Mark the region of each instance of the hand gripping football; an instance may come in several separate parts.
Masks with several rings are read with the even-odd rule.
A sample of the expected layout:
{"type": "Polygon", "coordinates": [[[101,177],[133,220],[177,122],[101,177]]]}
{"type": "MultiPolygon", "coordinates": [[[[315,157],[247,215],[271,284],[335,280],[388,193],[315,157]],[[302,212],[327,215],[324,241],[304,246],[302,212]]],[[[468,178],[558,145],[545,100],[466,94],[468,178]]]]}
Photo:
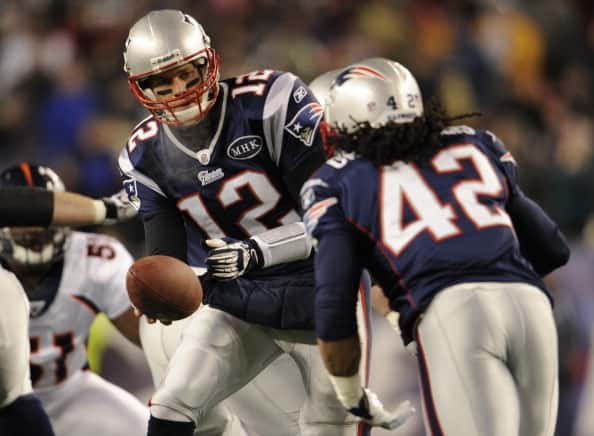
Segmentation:
{"type": "Polygon", "coordinates": [[[187,317],[197,310],[201,303],[203,295],[200,281],[192,269],[185,263],[173,257],[157,255],[141,258],[131,265],[127,273],[126,284],[130,300],[135,307],[150,318],[173,321],[187,317]]]}

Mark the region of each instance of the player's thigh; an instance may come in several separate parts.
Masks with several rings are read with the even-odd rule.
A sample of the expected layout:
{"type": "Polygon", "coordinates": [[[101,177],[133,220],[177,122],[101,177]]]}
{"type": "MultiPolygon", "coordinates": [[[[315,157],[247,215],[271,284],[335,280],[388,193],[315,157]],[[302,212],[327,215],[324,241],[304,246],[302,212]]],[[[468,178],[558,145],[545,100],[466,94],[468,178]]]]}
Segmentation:
{"type": "MultiPolygon", "coordinates": [[[[168,326],[158,323],[149,324],[143,316],[140,321],[140,335],[143,348],[151,373],[155,387],[159,386],[165,375],[170,358],[174,353],[181,340],[182,332],[193,316],[174,322],[168,326]]],[[[212,435],[241,435],[241,425],[238,419],[231,414],[223,403],[210,409],[200,421],[195,434],[212,435]]]]}
{"type": "Polygon", "coordinates": [[[517,386],[521,409],[520,434],[540,436],[548,436],[553,435],[557,416],[558,402],[558,358],[557,335],[555,323],[550,302],[543,292],[536,288],[526,285],[512,285],[508,292],[510,302],[515,306],[517,313],[514,318],[509,320],[509,329],[517,330],[518,325],[522,326],[521,334],[516,335],[515,340],[510,348],[510,366],[517,386]]]}
{"type": "Polygon", "coordinates": [[[506,348],[505,325],[500,316],[498,296],[494,294],[486,298],[473,289],[453,287],[438,294],[422,317],[416,331],[417,349],[425,425],[429,434],[468,436],[519,436],[519,401],[513,378],[506,362],[506,348]]]}
{"type": "Polygon", "coordinates": [[[146,358],[153,380],[155,386],[159,385],[164,377],[170,359],[181,340],[181,334],[184,328],[188,323],[191,318],[187,318],[174,322],[168,326],[158,323],[149,324],[144,316],[139,320],[139,331],[142,348],[146,358]]]}
{"type": "Polygon", "coordinates": [[[151,400],[151,404],[167,407],[193,420],[204,415],[211,408],[245,385],[282,352],[260,326],[247,323],[224,312],[206,306],[198,311],[183,330],[181,341],[170,360],[165,377],[151,400]]]}
{"type": "Polygon", "coordinates": [[[235,415],[241,419],[251,435],[258,436],[290,436],[299,434],[299,415],[306,396],[300,372],[293,359],[288,354],[282,354],[248,384],[231,396],[224,402],[235,415]]]}
{"type": "Polygon", "coordinates": [[[73,392],[66,398],[56,399],[60,406],[56,407],[49,404],[47,408],[56,434],[62,436],[73,436],[99,434],[114,436],[142,436],[146,434],[149,415],[148,408],[130,393],[108,382],[90,371],[84,371],[76,381],[77,385],[76,390],[65,390],[64,392],[73,392]]]}

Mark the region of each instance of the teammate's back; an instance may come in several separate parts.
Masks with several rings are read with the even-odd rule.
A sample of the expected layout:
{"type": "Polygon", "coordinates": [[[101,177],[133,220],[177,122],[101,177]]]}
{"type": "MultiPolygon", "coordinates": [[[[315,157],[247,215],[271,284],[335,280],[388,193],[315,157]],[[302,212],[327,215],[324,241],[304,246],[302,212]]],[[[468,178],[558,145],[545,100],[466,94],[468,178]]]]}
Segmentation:
{"type": "MultiPolygon", "coordinates": [[[[529,262],[522,256],[519,242],[514,230],[512,219],[506,210],[510,198],[520,193],[514,160],[492,133],[465,126],[454,126],[441,131],[442,147],[423,163],[398,162],[378,167],[364,159],[354,159],[354,155],[340,155],[328,161],[305,187],[312,189],[314,198],[336,198],[346,218],[358,230],[366,266],[372,272],[401,314],[401,325],[410,326],[439,290],[458,283],[499,281],[532,283],[548,294],[542,281],[529,262]]],[[[321,231],[332,226],[332,221],[321,216],[315,222],[321,231]]],[[[311,215],[320,214],[320,207],[313,206],[308,215],[308,222],[312,223],[311,215]]],[[[327,213],[331,215],[337,212],[330,209],[327,213]]]]}

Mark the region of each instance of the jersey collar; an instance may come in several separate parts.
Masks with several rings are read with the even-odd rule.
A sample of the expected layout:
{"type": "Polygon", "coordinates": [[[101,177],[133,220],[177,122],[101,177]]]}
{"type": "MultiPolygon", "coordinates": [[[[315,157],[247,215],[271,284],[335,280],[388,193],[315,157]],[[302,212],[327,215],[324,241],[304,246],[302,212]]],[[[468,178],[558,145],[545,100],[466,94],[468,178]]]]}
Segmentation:
{"type": "Polygon", "coordinates": [[[199,161],[203,165],[207,165],[209,164],[216,145],[220,137],[225,119],[227,105],[228,91],[228,86],[225,82],[220,82],[219,85],[222,89],[223,92],[220,112],[216,130],[207,148],[203,148],[197,151],[193,151],[182,143],[174,134],[168,125],[164,125],[164,130],[166,135],[179,150],[190,157],[199,161]]]}

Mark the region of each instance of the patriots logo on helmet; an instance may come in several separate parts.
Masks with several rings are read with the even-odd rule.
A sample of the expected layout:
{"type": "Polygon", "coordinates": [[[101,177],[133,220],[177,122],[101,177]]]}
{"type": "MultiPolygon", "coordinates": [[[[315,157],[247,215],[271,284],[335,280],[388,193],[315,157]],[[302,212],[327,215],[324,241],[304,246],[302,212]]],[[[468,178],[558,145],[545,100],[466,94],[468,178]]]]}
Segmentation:
{"type": "Polygon", "coordinates": [[[373,77],[383,79],[386,77],[378,71],[372,68],[363,65],[359,65],[348,68],[342,71],[334,80],[331,86],[331,88],[335,86],[340,86],[344,83],[350,79],[358,77],[373,77]]]}
{"type": "Polygon", "coordinates": [[[315,133],[323,116],[323,107],[318,103],[312,102],[301,108],[289,123],[285,126],[285,130],[290,134],[304,143],[308,147],[312,145],[315,133]]]}

